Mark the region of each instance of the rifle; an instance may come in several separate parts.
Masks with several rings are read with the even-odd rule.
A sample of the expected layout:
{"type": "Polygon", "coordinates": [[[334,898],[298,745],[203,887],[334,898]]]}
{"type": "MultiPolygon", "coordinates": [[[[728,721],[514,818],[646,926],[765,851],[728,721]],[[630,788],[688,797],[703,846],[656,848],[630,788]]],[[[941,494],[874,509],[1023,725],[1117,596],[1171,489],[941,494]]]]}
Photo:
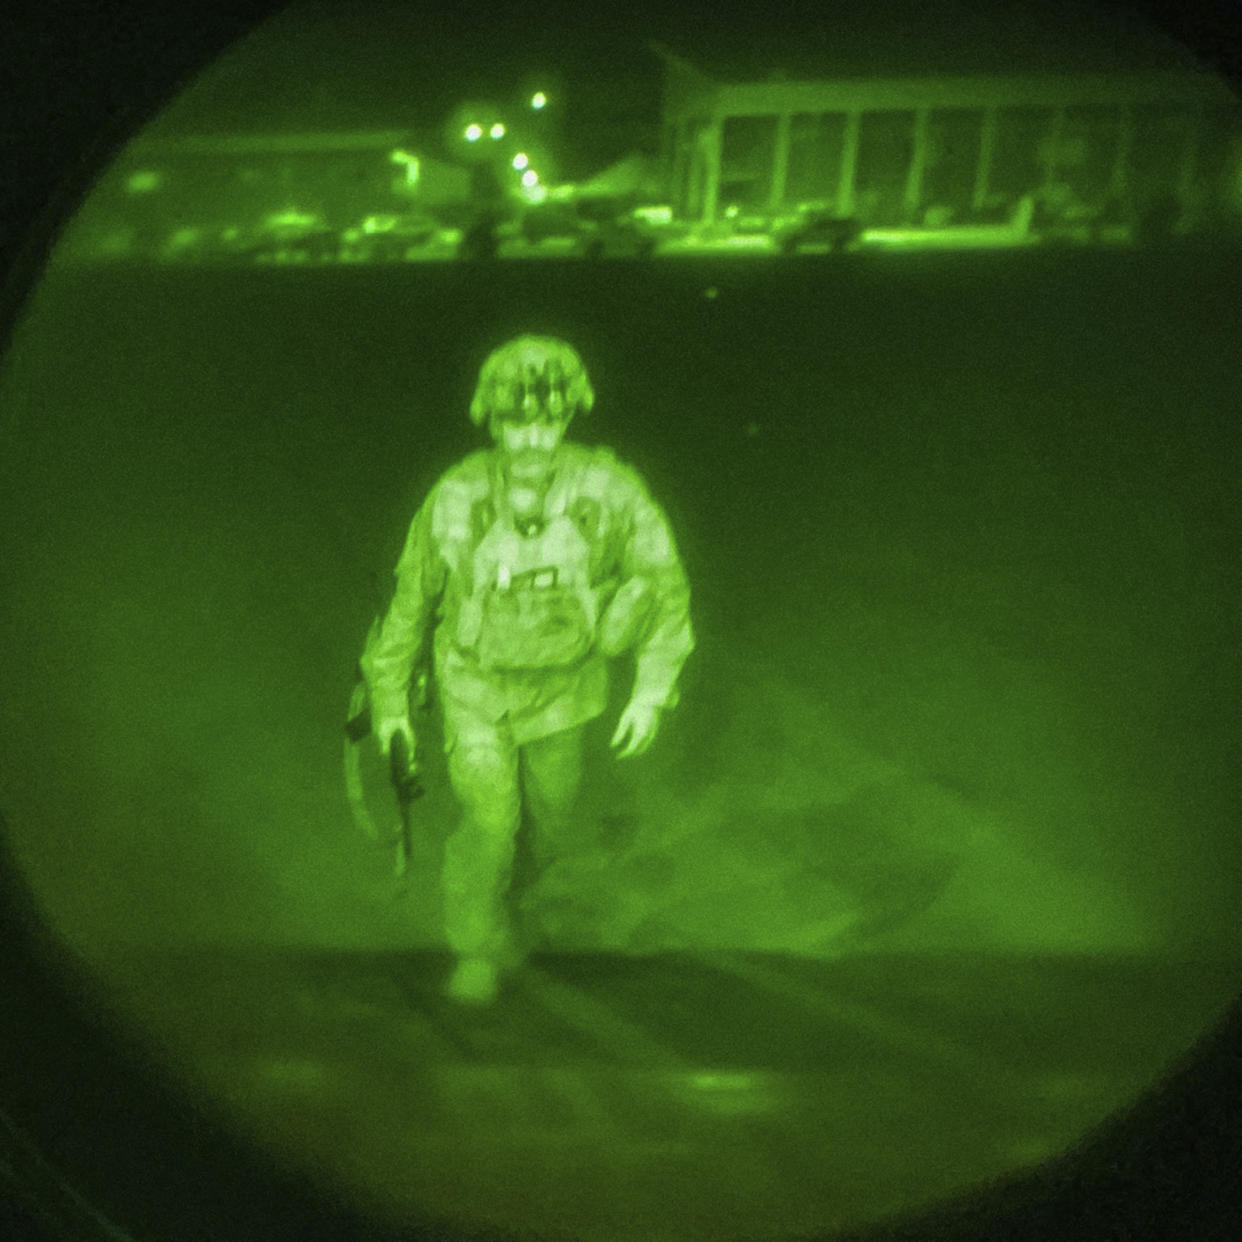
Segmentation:
{"type": "Polygon", "coordinates": [[[410,809],[414,800],[422,796],[425,792],[419,768],[411,753],[404,734],[399,732],[393,735],[390,747],[390,778],[396,794],[400,819],[400,832],[397,851],[396,876],[399,880],[404,880],[408,874],[412,853],[412,838],[410,809]]]}
{"type": "MultiPolygon", "coordinates": [[[[359,667],[345,726],[345,775],[347,792],[355,820],[362,825],[373,840],[381,841],[381,836],[366,808],[357,745],[372,733],[373,724],[363,674],[359,667]]],[[[421,778],[421,770],[411,754],[404,735],[399,733],[393,737],[389,755],[389,774],[397,799],[400,821],[397,837],[396,877],[401,882],[407,877],[412,857],[411,804],[425,792],[421,778]]],[[[429,694],[429,675],[425,669],[417,669],[415,673],[416,703],[420,709],[427,710],[429,694]]]]}

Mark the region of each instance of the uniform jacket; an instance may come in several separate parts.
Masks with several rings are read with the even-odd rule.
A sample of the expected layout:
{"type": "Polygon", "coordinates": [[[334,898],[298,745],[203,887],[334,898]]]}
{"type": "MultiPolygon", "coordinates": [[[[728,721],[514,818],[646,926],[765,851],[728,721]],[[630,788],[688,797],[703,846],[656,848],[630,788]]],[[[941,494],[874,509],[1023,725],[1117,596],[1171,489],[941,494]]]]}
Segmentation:
{"type": "Polygon", "coordinates": [[[429,645],[444,709],[493,723],[507,716],[519,745],[602,714],[607,704],[607,658],[615,653],[604,640],[624,600],[640,596],[645,606],[641,623],[630,627],[635,661],[634,697],[657,706],[674,706],[678,673],[694,646],[687,583],[666,518],[635,471],[619,462],[609,450],[562,442],[544,510],[545,526],[536,536],[520,534],[508,512],[499,483],[497,453],[487,449],[473,454],[441,476],[414,517],[396,568],[396,589],[389,611],[361,659],[375,719],[407,714],[412,670],[429,645]]]}

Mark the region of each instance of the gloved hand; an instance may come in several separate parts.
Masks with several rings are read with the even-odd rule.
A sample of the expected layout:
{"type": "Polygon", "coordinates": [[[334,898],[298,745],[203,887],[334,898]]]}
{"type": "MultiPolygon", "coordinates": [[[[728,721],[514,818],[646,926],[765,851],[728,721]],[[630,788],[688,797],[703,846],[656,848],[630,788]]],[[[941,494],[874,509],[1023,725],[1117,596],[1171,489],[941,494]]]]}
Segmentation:
{"type": "Polygon", "coordinates": [[[389,757],[393,737],[400,732],[405,738],[410,758],[412,763],[416,754],[416,738],[411,724],[407,716],[382,717],[375,725],[374,732],[384,758],[389,757]]]}
{"type": "Polygon", "coordinates": [[[660,724],[660,706],[632,698],[622,714],[610,743],[620,759],[640,755],[646,751],[654,740],[660,724]]]}

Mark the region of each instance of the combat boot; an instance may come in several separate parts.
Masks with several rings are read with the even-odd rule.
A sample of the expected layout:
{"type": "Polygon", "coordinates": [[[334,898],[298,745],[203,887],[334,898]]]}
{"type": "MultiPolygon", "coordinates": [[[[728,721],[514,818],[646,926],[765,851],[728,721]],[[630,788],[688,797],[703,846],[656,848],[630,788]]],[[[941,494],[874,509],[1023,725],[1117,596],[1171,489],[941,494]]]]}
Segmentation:
{"type": "Polygon", "coordinates": [[[490,1005],[495,999],[499,985],[499,966],[492,958],[481,956],[464,956],[459,958],[444,990],[446,996],[458,1003],[481,1006],[490,1005]]]}

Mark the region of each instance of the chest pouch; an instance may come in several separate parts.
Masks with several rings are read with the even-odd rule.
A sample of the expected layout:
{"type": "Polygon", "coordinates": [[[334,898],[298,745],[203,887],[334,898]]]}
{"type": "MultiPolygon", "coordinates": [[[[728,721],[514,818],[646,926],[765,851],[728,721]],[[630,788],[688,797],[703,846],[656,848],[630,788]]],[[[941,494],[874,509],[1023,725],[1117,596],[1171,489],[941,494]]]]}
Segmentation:
{"type": "Polygon", "coordinates": [[[535,577],[523,577],[504,587],[491,587],[481,596],[476,649],[478,661],[485,668],[513,671],[563,667],[577,663],[587,654],[593,641],[594,627],[580,594],[570,587],[555,584],[541,585],[535,577]]]}
{"type": "Polygon", "coordinates": [[[596,637],[597,597],[589,585],[591,548],[576,524],[566,513],[568,492],[548,500],[546,524],[537,535],[519,538],[504,489],[494,480],[492,494],[497,498],[495,519],[473,552],[470,576],[475,586],[462,605],[457,628],[457,645],[472,652],[483,669],[514,671],[562,668],[579,663],[590,651],[596,637]]]}

